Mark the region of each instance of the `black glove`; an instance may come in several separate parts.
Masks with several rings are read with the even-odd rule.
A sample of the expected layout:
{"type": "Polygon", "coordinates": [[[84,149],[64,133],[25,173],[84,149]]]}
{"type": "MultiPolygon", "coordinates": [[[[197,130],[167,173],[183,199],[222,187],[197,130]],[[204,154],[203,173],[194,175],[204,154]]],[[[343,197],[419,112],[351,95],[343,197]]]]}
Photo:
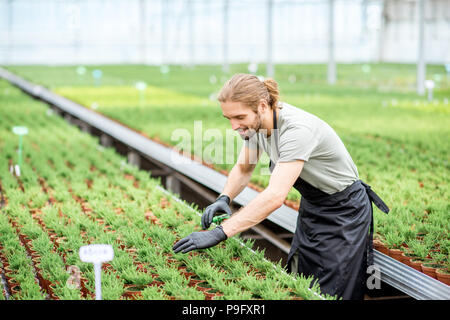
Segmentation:
{"type": "Polygon", "coordinates": [[[216,245],[222,241],[227,239],[227,237],[223,230],[223,226],[219,226],[214,229],[209,231],[194,232],[177,242],[173,247],[174,252],[177,253],[182,250],[182,253],[186,253],[192,250],[208,248],[216,245]]]}
{"type": "Polygon", "coordinates": [[[222,195],[217,198],[215,202],[208,206],[205,210],[202,216],[202,221],[201,221],[203,230],[204,229],[208,229],[212,223],[213,217],[225,213],[231,216],[231,210],[229,206],[230,202],[230,198],[226,195],[222,195]]]}

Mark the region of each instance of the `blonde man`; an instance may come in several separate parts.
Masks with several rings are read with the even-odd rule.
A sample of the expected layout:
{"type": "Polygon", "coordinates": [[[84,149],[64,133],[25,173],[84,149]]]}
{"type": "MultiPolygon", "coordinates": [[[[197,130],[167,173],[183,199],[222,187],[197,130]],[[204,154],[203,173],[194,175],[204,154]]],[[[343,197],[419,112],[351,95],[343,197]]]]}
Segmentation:
{"type": "Polygon", "coordinates": [[[224,117],[230,121],[232,129],[237,131],[245,141],[236,164],[230,172],[224,190],[214,203],[207,207],[202,217],[202,229],[208,229],[214,216],[225,213],[231,214],[229,204],[247,185],[263,150],[271,159],[270,165],[271,177],[267,188],[249,203],[213,230],[193,233],[175,244],[174,252],[182,252],[211,247],[259,223],[282,205],[292,187],[296,188],[302,195],[296,229],[288,259],[288,270],[318,279],[322,292],[345,299],[364,299],[367,266],[373,264],[372,250],[373,220],[372,201],[384,212],[390,211],[382,200],[359,178],[356,166],[340,138],[328,124],[311,113],[279,101],[278,84],[272,79],[261,81],[255,76],[247,74],[235,74],[223,87],[218,97],[224,117]]]}

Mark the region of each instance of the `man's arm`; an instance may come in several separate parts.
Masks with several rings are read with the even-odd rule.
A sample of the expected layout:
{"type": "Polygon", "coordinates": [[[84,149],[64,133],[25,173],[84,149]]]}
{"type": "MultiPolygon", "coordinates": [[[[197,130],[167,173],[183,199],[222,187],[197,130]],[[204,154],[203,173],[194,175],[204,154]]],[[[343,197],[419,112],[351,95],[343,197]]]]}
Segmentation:
{"type": "Polygon", "coordinates": [[[228,219],[222,223],[223,230],[227,237],[231,237],[259,223],[274,211],[280,207],[281,207],[289,192],[303,169],[304,161],[300,160],[289,162],[277,163],[272,173],[268,187],[249,203],[228,219]]]}
{"type": "Polygon", "coordinates": [[[231,200],[241,193],[242,191],[248,184],[261,154],[262,152],[255,149],[251,149],[245,146],[244,143],[240,152],[237,162],[232,169],[229,174],[224,188],[222,194],[229,196],[231,200]]]}

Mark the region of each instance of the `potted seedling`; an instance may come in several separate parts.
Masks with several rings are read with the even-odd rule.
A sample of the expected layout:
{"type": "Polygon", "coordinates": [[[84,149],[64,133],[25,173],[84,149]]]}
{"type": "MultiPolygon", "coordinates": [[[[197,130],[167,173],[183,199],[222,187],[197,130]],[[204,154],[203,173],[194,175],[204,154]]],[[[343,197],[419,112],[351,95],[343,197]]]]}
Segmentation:
{"type": "Polygon", "coordinates": [[[441,265],[437,263],[434,259],[430,259],[429,261],[422,263],[421,269],[422,267],[422,272],[433,278],[437,279],[436,272],[437,269],[441,267],[441,265]]]}
{"type": "MultiPolygon", "coordinates": [[[[409,248],[405,248],[400,258],[400,261],[405,264],[411,267],[411,260],[415,259],[417,256],[411,249],[411,248],[407,247],[409,248]]],[[[412,240],[415,241],[415,240],[416,239],[412,240]]],[[[408,243],[410,242],[409,240],[408,243]]]]}
{"type": "Polygon", "coordinates": [[[141,291],[141,295],[143,300],[165,300],[169,298],[164,294],[161,291],[158,287],[154,286],[150,286],[141,291]]]}
{"type": "Polygon", "coordinates": [[[388,247],[384,244],[383,237],[377,233],[374,235],[373,245],[374,249],[387,255],[389,255],[389,251],[388,247]]]}
{"type": "Polygon", "coordinates": [[[19,298],[25,300],[44,300],[45,298],[44,294],[41,291],[39,286],[34,280],[34,278],[28,278],[23,282],[21,283],[20,288],[20,294],[19,298]]]}
{"type": "Polygon", "coordinates": [[[403,238],[396,232],[391,232],[387,234],[386,235],[386,242],[389,249],[389,256],[396,260],[401,261],[401,253],[402,255],[401,245],[403,242],[403,238]]]}
{"type": "Polygon", "coordinates": [[[447,256],[447,259],[443,266],[443,268],[438,268],[436,271],[436,278],[440,281],[450,286],[450,260],[447,256]]]}
{"type": "Polygon", "coordinates": [[[422,264],[426,261],[428,254],[429,251],[427,247],[419,240],[413,240],[409,245],[412,251],[416,254],[415,258],[410,260],[411,267],[417,270],[422,272],[422,264]]]}
{"type": "Polygon", "coordinates": [[[203,293],[191,287],[187,287],[183,284],[179,282],[175,281],[170,281],[165,283],[163,287],[162,287],[166,293],[170,296],[169,299],[190,300],[204,300],[205,297],[203,293]]]}

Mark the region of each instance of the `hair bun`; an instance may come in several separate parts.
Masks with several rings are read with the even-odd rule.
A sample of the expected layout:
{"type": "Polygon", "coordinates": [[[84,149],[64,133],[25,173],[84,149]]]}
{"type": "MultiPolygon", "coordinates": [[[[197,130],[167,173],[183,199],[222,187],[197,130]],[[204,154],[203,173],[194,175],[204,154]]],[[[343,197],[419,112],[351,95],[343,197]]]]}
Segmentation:
{"type": "Polygon", "coordinates": [[[240,73],[233,75],[233,77],[226,82],[220,91],[217,98],[219,102],[225,102],[230,101],[237,102],[241,102],[254,109],[261,99],[266,99],[272,109],[277,106],[279,98],[278,84],[274,79],[270,78],[265,79],[254,75],[240,73]]]}

